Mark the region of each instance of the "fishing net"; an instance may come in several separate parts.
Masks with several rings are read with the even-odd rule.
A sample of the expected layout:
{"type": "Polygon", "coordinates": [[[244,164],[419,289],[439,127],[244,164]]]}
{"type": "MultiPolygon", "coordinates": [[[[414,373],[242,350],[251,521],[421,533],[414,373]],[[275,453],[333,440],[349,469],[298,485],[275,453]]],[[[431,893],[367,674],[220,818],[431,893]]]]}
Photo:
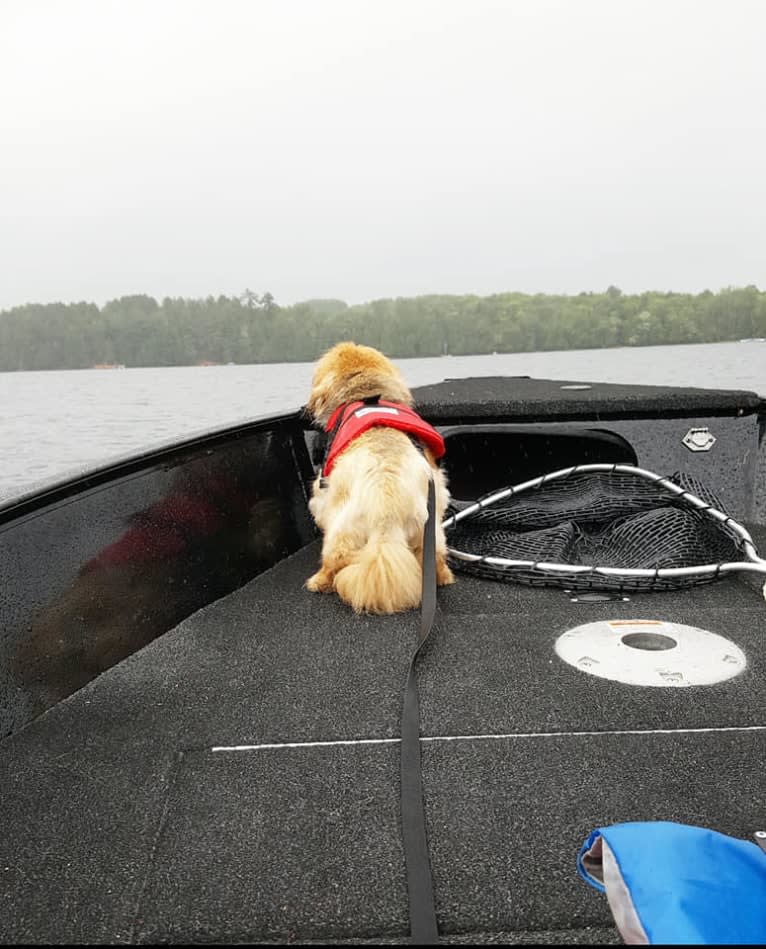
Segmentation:
{"type": "Polygon", "coordinates": [[[459,571],[491,579],[580,590],[633,591],[677,589],[708,582],[736,569],[766,572],[766,561],[760,560],[748,532],[728,515],[719,499],[695,478],[680,472],[668,478],[628,465],[582,465],[556,472],[498,491],[462,508],[454,504],[444,522],[450,564],[459,571]]]}

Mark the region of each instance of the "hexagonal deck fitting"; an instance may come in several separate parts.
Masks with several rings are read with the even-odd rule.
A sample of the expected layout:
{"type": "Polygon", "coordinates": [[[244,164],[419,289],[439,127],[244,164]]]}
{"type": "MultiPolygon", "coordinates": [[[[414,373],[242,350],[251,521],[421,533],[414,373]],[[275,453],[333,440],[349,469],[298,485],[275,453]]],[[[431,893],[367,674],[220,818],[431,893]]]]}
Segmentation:
{"type": "Polygon", "coordinates": [[[690,450],[696,452],[705,451],[709,451],[712,447],[716,440],[707,427],[702,427],[698,428],[691,428],[687,433],[682,440],[684,445],[690,450]]]}

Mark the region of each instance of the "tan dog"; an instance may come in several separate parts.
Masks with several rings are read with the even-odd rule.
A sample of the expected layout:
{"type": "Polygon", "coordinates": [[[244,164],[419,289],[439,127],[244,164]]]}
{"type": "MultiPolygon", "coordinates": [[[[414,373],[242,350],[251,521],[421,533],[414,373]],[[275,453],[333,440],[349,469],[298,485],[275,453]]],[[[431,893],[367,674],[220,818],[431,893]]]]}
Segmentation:
{"type": "MultiPolygon", "coordinates": [[[[338,455],[327,478],[317,476],[309,509],[324,535],[321,568],[305,584],[313,592],[335,592],[357,612],[391,613],[419,606],[421,598],[422,577],[421,570],[423,533],[427,515],[428,479],[434,479],[436,507],[436,577],[439,585],[455,582],[446,560],[446,540],[441,524],[449,498],[445,477],[428,446],[419,450],[406,432],[376,425],[353,440],[338,455]]],[[[373,397],[411,407],[413,400],[397,369],[381,352],[369,347],[346,342],[333,346],[317,363],[306,408],[315,421],[325,427],[336,409],[346,404],[373,397]]]]}

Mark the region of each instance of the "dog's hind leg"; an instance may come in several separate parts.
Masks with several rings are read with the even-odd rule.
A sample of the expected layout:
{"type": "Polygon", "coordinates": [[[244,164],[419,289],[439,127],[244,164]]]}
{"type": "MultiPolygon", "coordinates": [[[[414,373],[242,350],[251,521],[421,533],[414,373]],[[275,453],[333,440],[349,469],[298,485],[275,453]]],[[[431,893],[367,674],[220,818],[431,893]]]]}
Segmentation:
{"type": "Polygon", "coordinates": [[[334,590],[336,574],[350,563],[357,552],[358,546],[348,534],[336,534],[330,536],[326,535],[322,551],[322,559],[320,569],[306,581],[305,586],[310,592],[330,592],[334,590]]]}
{"type": "Polygon", "coordinates": [[[439,586],[451,584],[455,582],[455,578],[446,561],[446,553],[437,550],[436,557],[436,581],[439,586]]]}
{"type": "MultiPolygon", "coordinates": [[[[435,566],[436,582],[438,586],[448,585],[455,582],[455,578],[450,568],[447,563],[446,544],[444,549],[437,548],[435,555],[435,566]]],[[[413,548],[413,552],[422,568],[422,560],[423,552],[422,543],[413,548]]]]}
{"type": "Polygon", "coordinates": [[[326,569],[323,565],[320,569],[305,582],[305,588],[312,592],[328,593],[333,591],[334,587],[334,574],[326,569]]]}

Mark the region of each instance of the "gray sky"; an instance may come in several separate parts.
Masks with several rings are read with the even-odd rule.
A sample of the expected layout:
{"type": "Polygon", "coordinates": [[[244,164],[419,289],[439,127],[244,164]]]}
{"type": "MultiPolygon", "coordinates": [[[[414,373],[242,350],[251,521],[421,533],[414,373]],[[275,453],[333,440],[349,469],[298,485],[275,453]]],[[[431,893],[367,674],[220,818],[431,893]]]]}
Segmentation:
{"type": "Polygon", "coordinates": [[[152,0],[0,0],[0,307],[49,300],[104,300],[125,293],[196,296],[270,290],[281,303],[325,295],[356,302],[381,296],[514,290],[575,293],[616,284],[627,292],[650,289],[694,291],[766,281],[766,3],[756,0],[152,0]]]}

